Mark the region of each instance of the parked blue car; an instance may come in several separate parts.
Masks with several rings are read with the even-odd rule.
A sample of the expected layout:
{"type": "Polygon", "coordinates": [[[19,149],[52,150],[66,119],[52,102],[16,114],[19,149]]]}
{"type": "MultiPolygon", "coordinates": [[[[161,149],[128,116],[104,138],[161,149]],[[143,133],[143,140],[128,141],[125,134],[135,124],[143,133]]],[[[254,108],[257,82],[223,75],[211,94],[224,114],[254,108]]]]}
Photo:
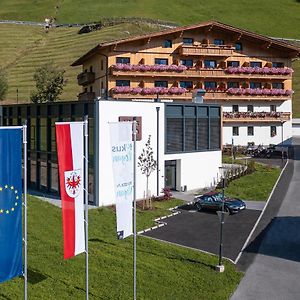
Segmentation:
{"type": "MultiPolygon", "coordinates": [[[[222,193],[216,192],[210,192],[203,195],[195,197],[194,202],[194,204],[198,211],[205,210],[219,211],[222,210],[222,204],[223,200],[222,193]]],[[[224,197],[224,210],[230,214],[233,214],[243,210],[247,208],[245,202],[239,199],[233,199],[226,197],[224,197]]]]}

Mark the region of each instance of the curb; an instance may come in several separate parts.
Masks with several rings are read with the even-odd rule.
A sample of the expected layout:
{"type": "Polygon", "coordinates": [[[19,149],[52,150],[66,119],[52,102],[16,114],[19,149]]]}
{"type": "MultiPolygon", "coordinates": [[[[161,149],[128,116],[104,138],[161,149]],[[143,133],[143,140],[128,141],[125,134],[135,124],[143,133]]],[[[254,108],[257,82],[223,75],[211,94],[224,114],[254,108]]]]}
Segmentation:
{"type": "MultiPolygon", "coordinates": [[[[167,222],[163,222],[162,220],[163,220],[170,217],[177,215],[181,213],[180,211],[177,211],[168,215],[164,216],[154,219],[155,223],[157,223],[157,225],[146,229],[138,232],[136,233],[139,235],[153,230],[167,225],[167,222]]],[[[178,207],[179,206],[175,206],[177,207],[169,208],[169,210],[173,211],[177,209],[178,207]]]]}

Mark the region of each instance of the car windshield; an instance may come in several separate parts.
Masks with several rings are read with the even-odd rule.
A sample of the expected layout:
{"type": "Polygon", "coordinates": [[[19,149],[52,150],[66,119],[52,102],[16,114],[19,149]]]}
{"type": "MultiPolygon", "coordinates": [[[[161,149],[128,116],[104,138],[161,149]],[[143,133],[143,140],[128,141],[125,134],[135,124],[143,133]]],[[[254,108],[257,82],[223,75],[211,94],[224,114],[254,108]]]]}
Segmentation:
{"type": "Polygon", "coordinates": [[[222,194],[218,193],[219,194],[216,194],[212,196],[215,202],[216,201],[222,201],[222,194]]]}

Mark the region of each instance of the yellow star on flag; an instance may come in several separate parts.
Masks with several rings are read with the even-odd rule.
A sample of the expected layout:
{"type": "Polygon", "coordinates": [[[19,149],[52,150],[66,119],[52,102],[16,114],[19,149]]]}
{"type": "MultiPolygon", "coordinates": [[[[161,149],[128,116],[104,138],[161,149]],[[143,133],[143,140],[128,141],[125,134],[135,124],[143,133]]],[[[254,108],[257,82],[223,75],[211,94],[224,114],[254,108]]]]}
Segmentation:
{"type": "Polygon", "coordinates": [[[15,189],[13,188],[15,187],[11,186],[11,190],[15,189]]]}
{"type": "Polygon", "coordinates": [[[0,191],[4,190],[2,189],[4,188],[0,187],[0,191]]]}
{"type": "Polygon", "coordinates": [[[6,190],[8,187],[8,185],[5,185],[6,190]]]}
{"type": "Polygon", "coordinates": [[[6,210],[6,214],[9,214],[9,210],[6,210]]]}

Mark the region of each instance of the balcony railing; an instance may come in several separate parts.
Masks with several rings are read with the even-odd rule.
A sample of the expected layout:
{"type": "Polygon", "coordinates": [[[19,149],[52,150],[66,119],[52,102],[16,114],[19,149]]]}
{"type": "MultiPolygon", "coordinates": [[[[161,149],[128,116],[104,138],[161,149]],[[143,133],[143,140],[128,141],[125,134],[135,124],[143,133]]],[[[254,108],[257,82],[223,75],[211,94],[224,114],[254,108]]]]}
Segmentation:
{"type": "MultiPolygon", "coordinates": [[[[193,90],[189,89],[175,87],[169,88],[154,87],[152,88],[146,88],[123,86],[125,87],[116,87],[111,89],[110,93],[113,98],[124,98],[153,99],[158,97],[164,99],[177,99],[192,100],[193,90]]],[[[259,94],[256,90],[258,89],[247,89],[249,93],[239,94],[232,94],[228,92],[230,89],[227,90],[207,90],[204,96],[204,100],[209,102],[210,101],[249,100],[254,101],[258,100],[260,101],[264,100],[273,101],[271,100],[283,101],[291,99],[291,93],[286,93],[287,90],[282,90],[283,92],[275,94],[270,95],[259,94]],[[254,92],[254,90],[258,93],[256,94],[248,94],[254,92]]]]}
{"type": "Polygon", "coordinates": [[[284,122],[290,120],[291,116],[291,113],[283,112],[223,112],[223,122],[227,123],[234,122],[284,122]]]}
{"type": "Polygon", "coordinates": [[[80,101],[84,100],[88,100],[93,101],[95,98],[95,93],[93,92],[85,92],[78,94],[78,100],[80,101]]]}
{"type": "Polygon", "coordinates": [[[212,78],[216,77],[235,78],[246,78],[253,77],[251,78],[272,79],[284,79],[290,77],[293,71],[292,69],[288,68],[248,68],[244,67],[238,68],[229,67],[225,69],[219,68],[200,68],[196,67],[188,68],[183,65],[144,65],[140,64],[136,65],[126,64],[117,64],[111,66],[111,74],[114,76],[123,76],[162,77],[198,77],[202,78],[208,77],[212,78]]]}
{"type": "Polygon", "coordinates": [[[179,49],[179,53],[182,55],[187,56],[191,55],[204,56],[217,56],[228,57],[234,54],[235,48],[229,45],[216,46],[212,45],[204,45],[194,46],[182,45],[179,49]]]}
{"type": "Polygon", "coordinates": [[[95,80],[95,73],[93,72],[84,72],[80,73],[77,77],[78,83],[78,85],[86,85],[94,82],[95,80]]]}

